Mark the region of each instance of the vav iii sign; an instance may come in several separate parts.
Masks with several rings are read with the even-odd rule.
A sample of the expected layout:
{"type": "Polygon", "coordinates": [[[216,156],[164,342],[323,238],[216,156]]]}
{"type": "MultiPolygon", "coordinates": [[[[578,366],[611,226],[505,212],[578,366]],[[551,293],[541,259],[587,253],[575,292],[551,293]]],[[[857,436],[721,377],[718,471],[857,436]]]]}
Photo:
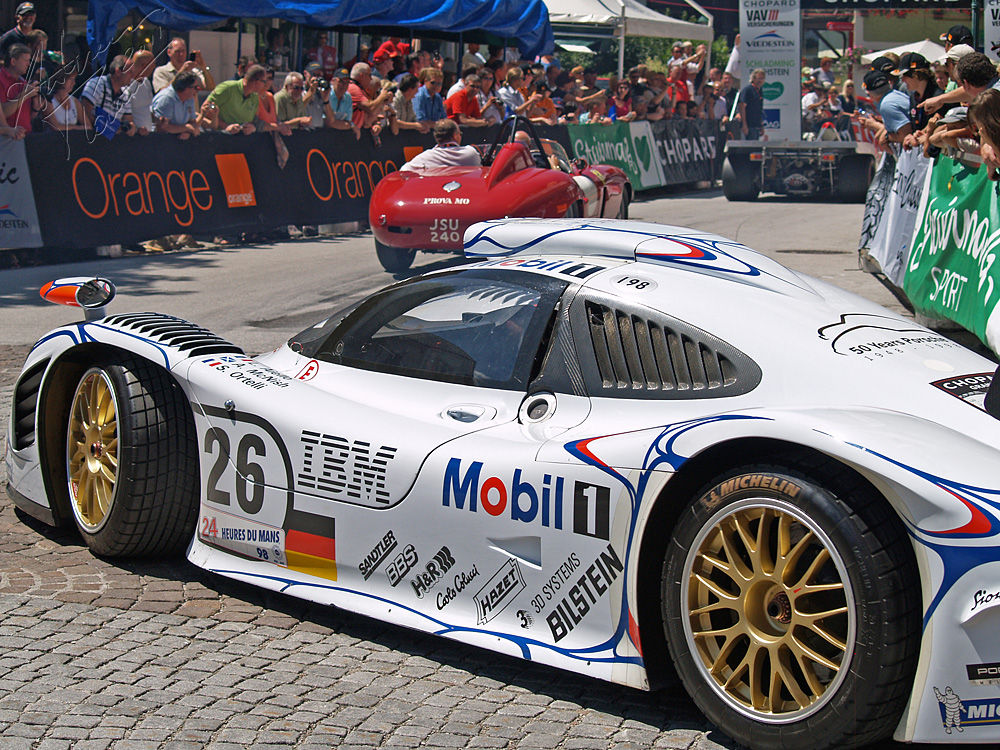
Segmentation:
{"type": "Polygon", "coordinates": [[[744,75],[741,85],[746,86],[754,69],[760,68],[766,71],[766,80],[763,88],[765,133],[768,140],[801,140],[800,49],[800,0],[740,0],[741,47],[740,52],[744,75]]]}

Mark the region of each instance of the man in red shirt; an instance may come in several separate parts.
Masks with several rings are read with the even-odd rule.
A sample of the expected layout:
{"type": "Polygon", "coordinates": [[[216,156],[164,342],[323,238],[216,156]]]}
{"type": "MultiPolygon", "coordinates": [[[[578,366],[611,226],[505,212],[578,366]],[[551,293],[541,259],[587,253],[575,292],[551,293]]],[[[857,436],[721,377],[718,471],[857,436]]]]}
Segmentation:
{"type": "Polygon", "coordinates": [[[0,107],[7,124],[17,132],[19,137],[31,131],[31,121],[33,113],[32,105],[39,92],[39,84],[35,82],[28,82],[23,78],[31,63],[31,52],[27,47],[18,43],[10,44],[4,54],[3,66],[0,70],[0,107]]]}
{"type": "Polygon", "coordinates": [[[487,122],[482,117],[476,94],[480,87],[480,77],[476,74],[470,74],[464,78],[465,87],[446,99],[445,106],[448,118],[456,121],[460,124],[476,127],[486,126],[487,122]]]}
{"type": "Polygon", "coordinates": [[[347,89],[352,98],[353,110],[352,122],[356,127],[370,129],[375,125],[384,111],[385,105],[389,103],[393,93],[388,89],[383,89],[373,100],[369,93],[372,81],[371,68],[368,64],[359,62],[354,65],[351,70],[351,82],[347,89]]]}

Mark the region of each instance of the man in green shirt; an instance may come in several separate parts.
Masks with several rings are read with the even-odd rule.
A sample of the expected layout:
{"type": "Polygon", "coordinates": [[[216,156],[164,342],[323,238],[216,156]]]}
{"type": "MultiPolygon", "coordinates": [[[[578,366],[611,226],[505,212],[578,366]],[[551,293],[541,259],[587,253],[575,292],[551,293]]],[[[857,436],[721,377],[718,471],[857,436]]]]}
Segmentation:
{"type": "Polygon", "coordinates": [[[250,65],[242,79],[219,83],[206,100],[218,107],[218,129],[231,134],[241,133],[248,134],[255,131],[254,123],[259,105],[259,94],[263,93],[267,85],[265,67],[258,65],[250,65]]]}
{"type": "Polygon", "coordinates": [[[303,98],[304,82],[303,76],[295,71],[286,76],[283,89],[275,95],[276,114],[278,122],[283,123],[294,129],[305,128],[311,124],[311,117],[307,114],[305,102],[303,98]]]}

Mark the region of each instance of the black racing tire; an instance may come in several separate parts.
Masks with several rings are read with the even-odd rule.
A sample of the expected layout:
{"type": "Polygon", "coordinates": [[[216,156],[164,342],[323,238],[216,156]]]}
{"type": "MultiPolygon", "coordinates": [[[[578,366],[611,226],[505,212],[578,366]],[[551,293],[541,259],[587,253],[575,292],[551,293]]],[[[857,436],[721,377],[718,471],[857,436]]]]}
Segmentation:
{"type": "Polygon", "coordinates": [[[760,179],[759,170],[755,168],[747,155],[739,154],[734,154],[726,157],[722,169],[722,182],[723,192],[727,200],[736,202],[747,201],[754,201],[758,198],[760,191],[760,179]]]}
{"type": "Polygon", "coordinates": [[[417,251],[414,249],[407,249],[391,247],[375,240],[376,252],[379,262],[386,271],[390,273],[400,273],[409,269],[414,261],[417,251]]]}
{"type": "Polygon", "coordinates": [[[919,577],[905,529],[887,502],[859,477],[846,481],[844,468],[827,459],[805,459],[784,465],[750,465],[723,474],[703,489],[679,519],[663,561],[661,599],[664,628],[674,665],[689,694],[711,721],[734,739],[760,750],[806,747],[817,749],[861,746],[892,735],[905,707],[914,678],[921,631],[919,577]]]}
{"type": "Polygon", "coordinates": [[[65,464],[63,470],[74,520],[88,547],[96,554],[112,557],[172,555],[184,549],[194,533],[199,505],[199,471],[195,428],[189,403],[179,385],[165,370],[149,362],[123,354],[110,356],[87,367],[70,393],[64,446],[65,464]]]}
{"type": "Polygon", "coordinates": [[[836,196],[839,200],[849,203],[864,203],[867,197],[867,193],[875,172],[875,161],[871,156],[860,154],[852,154],[842,158],[837,166],[836,177],[837,181],[836,196]]]}

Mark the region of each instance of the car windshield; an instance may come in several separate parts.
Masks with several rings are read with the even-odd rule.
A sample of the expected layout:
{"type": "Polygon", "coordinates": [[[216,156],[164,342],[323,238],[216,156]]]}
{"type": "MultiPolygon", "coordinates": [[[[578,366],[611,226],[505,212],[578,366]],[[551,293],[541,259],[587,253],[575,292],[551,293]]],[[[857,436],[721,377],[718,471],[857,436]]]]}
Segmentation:
{"type": "Polygon", "coordinates": [[[417,280],[385,291],[363,303],[309,353],[300,341],[299,350],[306,355],[358,368],[469,385],[524,390],[533,375],[552,316],[553,308],[567,283],[529,273],[465,272],[417,280]]]}

